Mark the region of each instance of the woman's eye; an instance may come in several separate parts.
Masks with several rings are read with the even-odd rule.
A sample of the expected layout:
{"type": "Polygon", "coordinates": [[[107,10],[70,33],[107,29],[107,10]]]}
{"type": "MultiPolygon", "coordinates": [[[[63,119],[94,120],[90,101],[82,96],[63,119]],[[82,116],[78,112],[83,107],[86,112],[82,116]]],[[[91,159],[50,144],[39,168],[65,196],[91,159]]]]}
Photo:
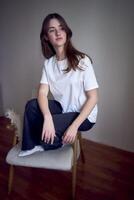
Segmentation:
{"type": "Polygon", "coordinates": [[[62,26],[61,29],[61,30],[65,30],[62,26]]]}
{"type": "Polygon", "coordinates": [[[50,33],[55,31],[53,30],[55,29],[51,29],[47,31],[50,33]]]}

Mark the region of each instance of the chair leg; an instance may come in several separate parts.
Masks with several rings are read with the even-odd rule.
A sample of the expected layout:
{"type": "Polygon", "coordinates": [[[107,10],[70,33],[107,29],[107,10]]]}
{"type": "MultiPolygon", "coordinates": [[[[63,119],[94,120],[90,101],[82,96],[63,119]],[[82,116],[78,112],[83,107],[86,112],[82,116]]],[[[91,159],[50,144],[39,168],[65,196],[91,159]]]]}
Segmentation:
{"type": "Polygon", "coordinates": [[[78,138],[77,135],[74,143],[73,146],[73,161],[72,176],[72,199],[74,200],[75,199],[76,187],[76,180],[77,166],[77,148],[78,138]]]}
{"type": "Polygon", "coordinates": [[[85,158],[82,145],[82,137],[80,131],[78,134],[80,146],[80,151],[82,162],[85,163],[85,158]]]}
{"type": "Polygon", "coordinates": [[[10,194],[12,187],[13,178],[14,174],[14,166],[12,165],[10,165],[9,174],[8,187],[8,194],[10,194]]]}

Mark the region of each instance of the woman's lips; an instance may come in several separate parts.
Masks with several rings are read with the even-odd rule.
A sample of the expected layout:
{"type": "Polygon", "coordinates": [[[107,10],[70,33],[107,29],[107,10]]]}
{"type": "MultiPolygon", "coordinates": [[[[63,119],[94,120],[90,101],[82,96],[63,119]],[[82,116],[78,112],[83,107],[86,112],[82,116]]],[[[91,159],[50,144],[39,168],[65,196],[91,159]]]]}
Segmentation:
{"type": "Polygon", "coordinates": [[[57,38],[56,40],[61,40],[63,38],[59,37],[61,38],[57,38]]]}

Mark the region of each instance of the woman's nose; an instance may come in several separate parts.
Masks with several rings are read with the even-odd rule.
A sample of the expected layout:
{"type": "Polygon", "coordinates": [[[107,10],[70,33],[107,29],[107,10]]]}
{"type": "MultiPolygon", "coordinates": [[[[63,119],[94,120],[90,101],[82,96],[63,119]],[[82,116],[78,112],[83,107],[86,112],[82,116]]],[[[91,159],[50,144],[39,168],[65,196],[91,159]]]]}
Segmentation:
{"type": "Polygon", "coordinates": [[[60,30],[56,30],[56,35],[60,35],[60,30]]]}

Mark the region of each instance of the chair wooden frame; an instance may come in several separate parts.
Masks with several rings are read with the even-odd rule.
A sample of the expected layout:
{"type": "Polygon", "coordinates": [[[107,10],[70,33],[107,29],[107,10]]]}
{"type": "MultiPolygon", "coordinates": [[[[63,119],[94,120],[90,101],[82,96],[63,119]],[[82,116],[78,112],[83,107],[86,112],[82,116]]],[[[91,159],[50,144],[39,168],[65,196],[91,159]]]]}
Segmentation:
{"type": "MultiPolygon", "coordinates": [[[[75,198],[76,190],[76,181],[77,165],[77,160],[78,154],[77,156],[78,150],[78,143],[79,141],[80,148],[80,152],[81,158],[83,163],[85,163],[84,152],[83,154],[82,143],[82,139],[81,132],[78,132],[75,139],[74,143],[72,144],[73,150],[73,163],[71,171],[72,171],[72,200],[76,199],[75,198]]],[[[14,165],[10,165],[9,170],[8,186],[8,194],[10,194],[12,187],[13,180],[14,174],[14,165]]],[[[15,134],[14,133],[13,142],[13,146],[17,144],[18,138],[19,137],[15,134]]]]}

